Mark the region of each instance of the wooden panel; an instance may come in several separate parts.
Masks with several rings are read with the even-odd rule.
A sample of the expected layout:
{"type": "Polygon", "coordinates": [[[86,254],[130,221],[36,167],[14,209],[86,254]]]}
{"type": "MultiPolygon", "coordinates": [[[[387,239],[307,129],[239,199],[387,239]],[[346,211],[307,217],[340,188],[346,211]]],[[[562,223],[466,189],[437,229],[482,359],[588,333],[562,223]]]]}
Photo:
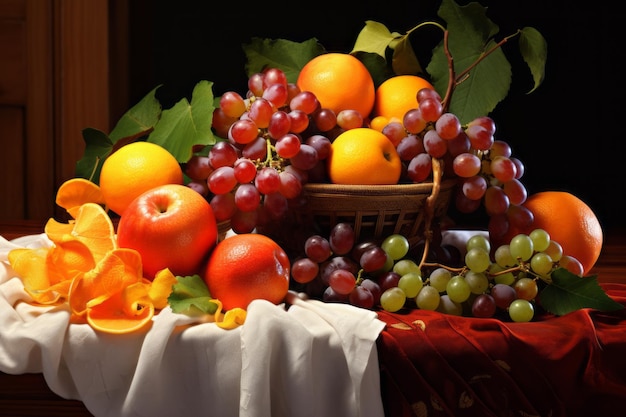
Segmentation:
{"type": "Polygon", "coordinates": [[[27,0],[26,36],[27,40],[27,59],[28,65],[26,73],[27,80],[26,143],[25,166],[26,188],[26,205],[24,217],[28,219],[46,219],[54,215],[55,179],[54,162],[56,146],[54,140],[53,75],[52,32],[52,1],[27,0]]]}
{"type": "Polygon", "coordinates": [[[58,122],[55,149],[63,151],[56,154],[57,187],[62,181],[75,176],[75,163],[83,156],[84,144],[81,131],[88,126],[108,133],[110,129],[109,114],[109,53],[108,0],[57,0],[58,7],[55,11],[55,28],[56,78],[55,83],[58,87],[55,105],[58,122]]]}
{"type": "Polygon", "coordinates": [[[25,192],[24,163],[22,155],[24,154],[24,116],[23,108],[18,107],[0,106],[0,131],[2,147],[0,154],[0,201],[0,219],[21,219],[23,215],[24,211],[25,192]]]}
{"type": "MultiPolygon", "coordinates": [[[[26,58],[25,54],[26,46],[25,26],[24,17],[13,15],[10,10],[4,10],[0,8],[0,57],[2,57],[0,68],[0,104],[8,104],[19,105],[25,103],[26,80],[24,75],[26,67],[26,58]]],[[[0,7],[4,7],[1,2],[0,7]]]]}

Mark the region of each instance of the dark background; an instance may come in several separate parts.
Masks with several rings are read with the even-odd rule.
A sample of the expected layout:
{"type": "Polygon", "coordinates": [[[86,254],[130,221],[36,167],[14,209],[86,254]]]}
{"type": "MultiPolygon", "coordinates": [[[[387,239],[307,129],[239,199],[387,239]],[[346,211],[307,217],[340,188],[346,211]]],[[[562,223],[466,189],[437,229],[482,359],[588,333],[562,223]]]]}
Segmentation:
{"type": "MultiPolygon", "coordinates": [[[[506,53],[513,66],[513,84],[509,95],[491,114],[497,125],[496,137],[511,144],[514,153],[527,167],[522,181],[531,193],[547,190],[565,190],[577,195],[596,212],[603,228],[625,228],[624,173],[625,134],[623,121],[624,81],[622,67],[625,16],[602,2],[573,4],[566,1],[493,1],[481,0],[480,4],[487,7],[487,16],[500,27],[499,38],[525,26],[532,26],[543,34],[549,46],[545,80],[536,92],[525,94],[533,86],[529,72],[515,47],[506,53]]],[[[253,37],[302,41],[316,37],[328,51],[349,52],[366,20],[374,20],[384,24],[393,32],[404,33],[421,21],[435,19],[440,0],[348,1],[317,0],[305,3],[244,1],[223,3],[220,11],[208,1],[151,1],[136,1],[131,16],[131,102],[135,103],[157,85],[162,84],[158,97],[166,108],[183,97],[189,97],[194,86],[200,80],[212,80],[216,97],[228,90],[246,92],[245,56],[241,46],[253,37]]],[[[458,5],[468,1],[457,0],[458,5]]]]}

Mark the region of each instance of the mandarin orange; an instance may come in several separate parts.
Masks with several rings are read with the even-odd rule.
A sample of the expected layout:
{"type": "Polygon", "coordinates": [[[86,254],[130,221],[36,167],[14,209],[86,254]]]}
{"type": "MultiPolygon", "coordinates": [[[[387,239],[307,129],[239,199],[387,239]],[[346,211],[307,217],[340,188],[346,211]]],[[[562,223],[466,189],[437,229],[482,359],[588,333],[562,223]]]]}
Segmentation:
{"type": "Polygon", "coordinates": [[[374,105],[375,93],[375,87],[374,82],[366,66],[357,58],[352,55],[343,53],[327,53],[318,56],[306,63],[300,72],[296,83],[300,90],[313,92],[320,103],[321,107],[330,109],[337,114],[343,110],[356,110],[360,112],[364,119],[369,116],[374,105]]]}
{"type": "Polygon", "coordinates": [[[583,274],[587,274],[595,264],[600,254],[603,243],[603,232],[600,222],[593,210],[583,201],[574,194],[564,191],[542,191],[529,196],[523,205],[533,213],[534,221],[527,229],[511,228],[501,242],[505,243],[518,233],[529,233],[534,229],[542,228],[550,234],[551,239],[559,243],[563,249],[563,254],[576,258],[583,266],[583,274]]]}
{"type": "Polygon", "coordinates": [[[172,154],[159,145],[148,142],[134,142],[120,148],[105,159],[101,171],[99,183],[102,194],[107,207],[119,215],[122,215],[127,206],[138,196],[149,189],[166,184],[183,184],[183,173],[179,163],[172,154]]]}
{"type": "Polygon", "coordinates": [[[433,85],[427,80],[421,77],[414,75],[397,75],[386,80],[376,89],[374,107],[372,113],[374,117],[379,116],[383,116],[389,119],[396,118],[402,121],[406,112],[412,109],[419,107],[417,101],[417,92],[423,88],[429,88],[434,89],[433,85]]]}
{"type": "Polygon", "coordinates": [[[284,249],[270,237],[260,234],[251,233],[231,236],[218,243],[208,260],[204,273],[204,278],[212,297],[219,300],[225,310],[231,310],[235,308],[247,309],[250,302],[256,299],[264,299],[276,304],[282,302],[288,291],[290,274],[290,261],[284,249]]]}
{"type": "Polygon", "coordinates": [[[331,151],[326,161],[329,179],[333,184],[368,185],[383,185],[396,184],[400,179],[402,167],[400,158],[393,143],[381,132],[371,128],[358,128],[348,130],[337,136],[331,145],[331,151]]]}

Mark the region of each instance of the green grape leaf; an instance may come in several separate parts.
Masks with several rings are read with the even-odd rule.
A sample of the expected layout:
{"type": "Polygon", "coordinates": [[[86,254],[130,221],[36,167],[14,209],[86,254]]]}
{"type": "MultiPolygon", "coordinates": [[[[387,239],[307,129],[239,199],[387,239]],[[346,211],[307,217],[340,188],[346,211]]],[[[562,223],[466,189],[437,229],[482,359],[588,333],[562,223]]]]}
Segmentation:
{"type": "Polygon", "coordinates": [[[551,273],[552,283],[546,286],[540,293],[541,306],[551,313],[558,315],[564,315],[570,312],[584,308],[590,308],[602,311],[613,311],[622,309],[624,306],[609,297],[599,285],[595,275],[585,277],[581,277],[570,272],[564,268],[559,268],[551,273]]]}
{"type": "Polygon", "coordinates": [[[247,59],[245,66],[246,74],[250,76],[255,73],[260,72],[268,68],[277,68],[282,70],[286,75],[288,82],[295,83],[302,67],[313,58],[325,52],[325,50],[315,37],[301,43],[291,41],[283,39],[264,39],[255,37],[251,39],[250,43],[244,44],[242,46],[247,59]]]}
{"type": "Polygon", "coordinates": [[[140,101],[127,111],[118,121],[116,125],[109,135],[110,139],[114,143],[126,138],[134,138],[145,135],[151,131],[158,122],[161,115],[161,105],[155,96],[157,89],[160,87],[158,86],[151,91],[140,101]]]}
{"type": "Polygon", "coordinates": [[[371,20],[367,20],[364,27],[358,35],[352,50],[350,53],[353,54],[360,52],[373,53],[385,58],[387,49],[397,38],[403,38],[400,34],[395,32],[391,33],[385,25],[371,20]]]}
{"type": "MultiPolygon", "coordinates": [[[[452,0],[443,0],[438,13],[447,25],[449,50],[454,59],[454,69],[457,76],[474,64],[479,58],[483,59],[463,77],[458,80],[450,104],[449,110],[458,116],[464,124],[477,117],[489,114],[508,94],[512,78],[511,66],[500,47],[483,58],[484,53],[497,45],[492,39],[499,31],[499,27],[486,17],[486,8],[475,2],[470,3],[465,6],[459,6],[452,0]]],[[[433,51],[433,56],[427,68],[436,90],[441,94],[446,91],[449,83],[449,73],[448,62],[442,41],[433,51]]]]}
{"type": "Polygon", "coordinates": [[[397,75],[412,74],[418,74],[423,73],[423,70],[412,46],[408,34],[395,40],[391,46],[393,50],[392,65],[393,70],[397,75]]]}
{"type": "Polygon", "coordinates": [[[211,145],[217,141],[211,129],[214,107],[212,87],[214,83],[204,80],[197,83],[193,90],[191,104],[184,98],[179,101],[171,108],[163,111],[160,119],[148,137],[148,141],[160,145],[166,149],[181,163],[188,161],[192,155],[194,147],[198,145],[211,145]]]}
{"type": "Polygon", "coordinates": [[[76,177],[88,179],[97,184],[99,183],[100,173],[103,161],[106,159],[113,149],[113,143],[109,137],[103,132],[94,128],[85,128],[82,132],[83,139],[85,143],[85,149],[82,158],[77,161],[75,171],[76,177]]]}
{"type": "Polygon", "coordinates": [[[522,57],[529,67],[534,81],[534,86],[528,93],[533,92],[542,82],[545,76],[545,66],[547,58],[547,43],[544,37],[535,29],[531,27],[525,27],[520,32],[519,46],[522,57]]]}
{"type": "Polygon", "coordinates": [[[177,283],[173,285],[171,293],[168,298],[168,302],[173,312],[193,316],[205,314],[214,314],[217,310],[218,305],[212,301],[208,287],[202,278],[198,275],[181,277],[177,276],[177,283]]]}

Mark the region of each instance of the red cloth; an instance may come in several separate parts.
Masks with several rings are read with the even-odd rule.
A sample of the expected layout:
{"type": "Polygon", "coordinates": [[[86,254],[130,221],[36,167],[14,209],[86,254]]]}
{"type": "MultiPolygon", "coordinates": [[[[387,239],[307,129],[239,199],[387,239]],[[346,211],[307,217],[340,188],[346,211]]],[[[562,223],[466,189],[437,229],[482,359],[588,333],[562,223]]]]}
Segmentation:
{"type": "MultiPolygon", "coordinates": [[[[386,416],[448,416],[452,417],[477,416],[547,416],[554,417],[623,416],[626,411],[626,309],[613,312],[601,312],[589,309],[582,309],[560,317],[539,317],[529,323],[517,323],[498,320],[455,316],[421,310],[410,310],[406,314],[379,312],[379,318],[387,323],[377,342],[381,376],[381,390],[386,416]]],[[[626,306],[626,284],[603,284],[604,291],[615,300],[626,306]]]]}

